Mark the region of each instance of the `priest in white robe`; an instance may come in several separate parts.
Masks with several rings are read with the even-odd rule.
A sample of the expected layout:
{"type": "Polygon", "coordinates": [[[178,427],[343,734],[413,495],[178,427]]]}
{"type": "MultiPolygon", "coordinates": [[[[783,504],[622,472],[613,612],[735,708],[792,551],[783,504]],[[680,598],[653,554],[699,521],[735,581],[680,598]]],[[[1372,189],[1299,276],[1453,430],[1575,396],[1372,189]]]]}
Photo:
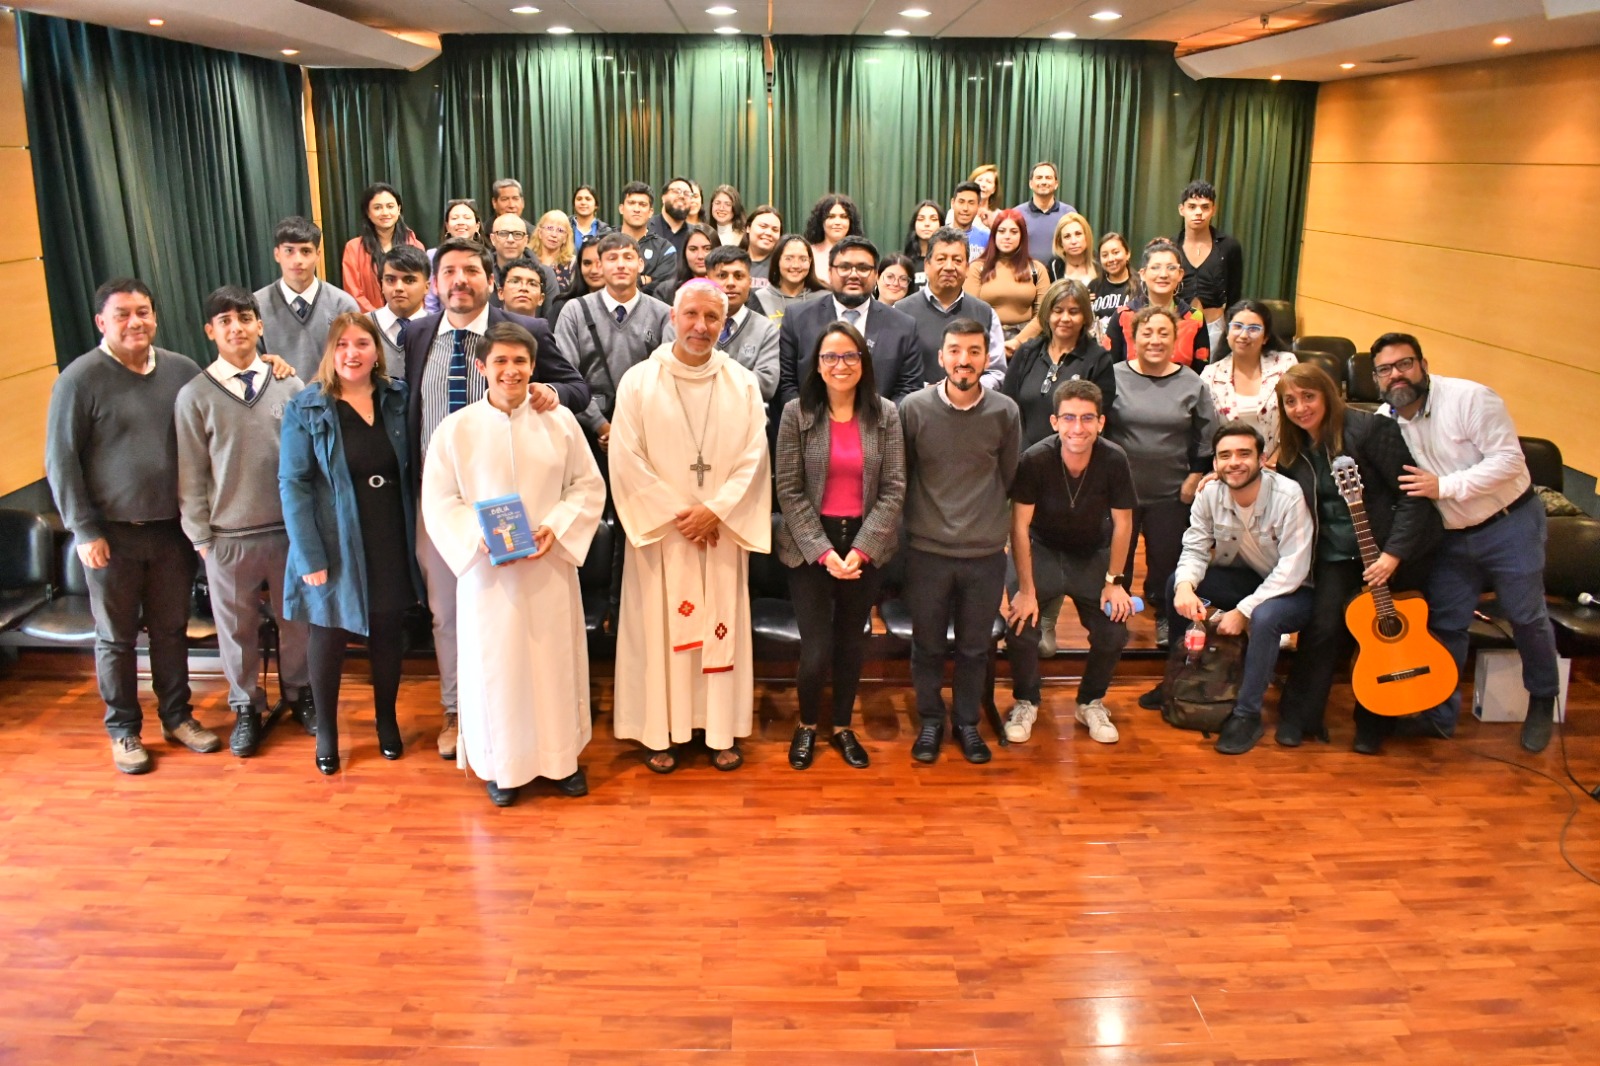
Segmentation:
{"type": "Polygon", "coordinates": [[[589,666],[578,573],[601,518],[606,489],[577,420],[565,407],[537,412],[527,400],[538,343],[520,324],[504,323],[488,329],[474,359],[488,383],[487,396],[446,417],[432,436],[422,474],[422,512],[427,532],[458,580],[459,735],[456,762],[483,780],[496,806],[513,804],[519,788],[542,776],[570,796],[587,794],[587,781],[577,759],[591,737],[589,666]],[[512,495],[518,496],[535,531],[536,554],[493,566],[475,503],[512,495]]]}
{"type": "Polygon", "coordinates": [[[743,762],[736,740],[749,735],[753,726],[754,682],[748,579],[748,553],[770,551],[771,499],[764,404],[755,374],[715,347],[727,313],[727,298],[720,288],[702,278],[679,288],[671,316],[676,338],[627,371],[618,385],[609,449],[612,489],[617,513],[627,537],[618,631],[614,724],[617,738],[638,740],[653,752],[646,764],[659,774],[673,771],[679,762],[678,748],[701,729],[717,769],[734,770],[743,762]]]}

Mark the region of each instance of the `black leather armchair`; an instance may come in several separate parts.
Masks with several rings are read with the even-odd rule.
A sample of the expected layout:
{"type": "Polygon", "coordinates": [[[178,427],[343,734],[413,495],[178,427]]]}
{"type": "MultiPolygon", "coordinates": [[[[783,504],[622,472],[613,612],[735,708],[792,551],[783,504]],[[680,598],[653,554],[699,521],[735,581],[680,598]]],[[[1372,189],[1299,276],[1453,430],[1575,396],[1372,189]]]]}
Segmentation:
{"type": "Polygon", "coordinates": [[[0,509],[0,632],[15,628],[51,598],[52,538],[49,527],[39,515],[20,510],[0,509]]]}

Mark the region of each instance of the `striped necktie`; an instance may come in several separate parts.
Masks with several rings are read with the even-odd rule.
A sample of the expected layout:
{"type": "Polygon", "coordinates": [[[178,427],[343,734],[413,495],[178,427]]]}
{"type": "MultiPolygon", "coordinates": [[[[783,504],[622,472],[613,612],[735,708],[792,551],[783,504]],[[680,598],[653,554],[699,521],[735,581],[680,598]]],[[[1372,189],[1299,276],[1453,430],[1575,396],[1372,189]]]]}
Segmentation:
{"type": "Polygon", "coordinates": [[[297,296],[292,306],[293,310],[297,317],[301,322],[305,322],[309,314],[310,306],[308,302],[302,297],[297,296]]]}
{"type": "Polygon", "coordinates": [[[465,329],[458,329],[454,331],[453,345],[447,380],[448,386],[448,406],[447,413],[453,413],[468,405],[467,370],[467,339],[470,333],[465,329]]]}
{"type": "Polygon", "coordinates": [[[717,347],[724,350],[734,332],[734,320],[731,314],[725,320],[719,338],[717,347]]]}
{"type": "Polygon", "coordinates": [[[244,392],[243,397],[247,403],[254,400],[256,393],[256,389],[254,385],[255,370],[247,370],[239,373],[237,376],[242,382],[244,392]]]}
{"type": "Polygon", "coordinates": [[[409,319],[401,319],[398,324],[398,328],[395,343],[396,347],[403,350],[406,344],[408,333],[409,319]]]}

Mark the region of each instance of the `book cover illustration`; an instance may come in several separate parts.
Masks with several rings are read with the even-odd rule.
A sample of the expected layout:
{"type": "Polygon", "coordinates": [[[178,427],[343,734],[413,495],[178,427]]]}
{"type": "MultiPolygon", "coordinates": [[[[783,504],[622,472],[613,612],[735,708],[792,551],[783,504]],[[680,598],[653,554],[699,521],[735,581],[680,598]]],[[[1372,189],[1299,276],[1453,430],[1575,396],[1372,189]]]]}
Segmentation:
{"type": "Polygon", "coordinates": [[[498,566],[536,553],[537,547],[534,535],[536,527],[530,520],[518,494],[476,502],[475,506],[492,565],[498,566]]]}

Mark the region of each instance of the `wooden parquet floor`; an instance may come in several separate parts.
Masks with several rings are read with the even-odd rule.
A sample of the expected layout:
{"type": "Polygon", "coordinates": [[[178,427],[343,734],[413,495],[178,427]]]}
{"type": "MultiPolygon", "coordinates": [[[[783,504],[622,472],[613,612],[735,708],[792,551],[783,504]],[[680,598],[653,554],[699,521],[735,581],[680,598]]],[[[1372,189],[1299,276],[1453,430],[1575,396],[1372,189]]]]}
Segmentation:
{"type": "MultiPolygon", "coordinates": [[[[1454,741],[1394,741],[1379,759],[1350,754],[1348,718],[1334,715],[1334,745],[1280,751],[1270,741],[1234,760],[1134,706],[1145,679],[1120,682],[1110,697],[1122,742],[1099,747],[1071,719],[1071,688],[1052,686],[1034,740],[976,768],[949,752],[932,768],[910,763],[910,688],[871,685],[862,693],[871,769],[852,772],[827,748],[805,774],[786,766],[794,696],[782,686],[769,689],[741,772],[715,773],[703,753],[670,778],[651,774],[602,718],[586,759],[593,794],[572,801],[543,786],[506,811],[435,753],[437,683],[407,679],[401,716],[409,753],[397,764],[379,758],[363,685],[346,686],[345,772],[328,780],[314,772],[311,739],[285,728],[251,761],[172,749],[146,720],[158,771],[135,779],[113,772],[90,676],[29,677],[27,666],[0,681],[0,1060],[9,1063],[534,1063],[540,1066],[1063,1066],[1067,1064],[1600,1063],[1600,889],[1567,869],[1556,842],[1572,800],[1549,781],[1478,756],[1490,752],[1561,775],[1559,751],[1525,757],[1512,726],[1465,723],[1454,741]]],[[[1599,686],[1576,683],[1568,746],[1579,779],[1600,782],[1599,686]]],[[[1572,858],[1600,876],[1600,811],[1583,795],[1568,843],[1572,858]]],[[[224,690],[211,681],[196,688],[201,720],[224,726],[224,690]]]]}

